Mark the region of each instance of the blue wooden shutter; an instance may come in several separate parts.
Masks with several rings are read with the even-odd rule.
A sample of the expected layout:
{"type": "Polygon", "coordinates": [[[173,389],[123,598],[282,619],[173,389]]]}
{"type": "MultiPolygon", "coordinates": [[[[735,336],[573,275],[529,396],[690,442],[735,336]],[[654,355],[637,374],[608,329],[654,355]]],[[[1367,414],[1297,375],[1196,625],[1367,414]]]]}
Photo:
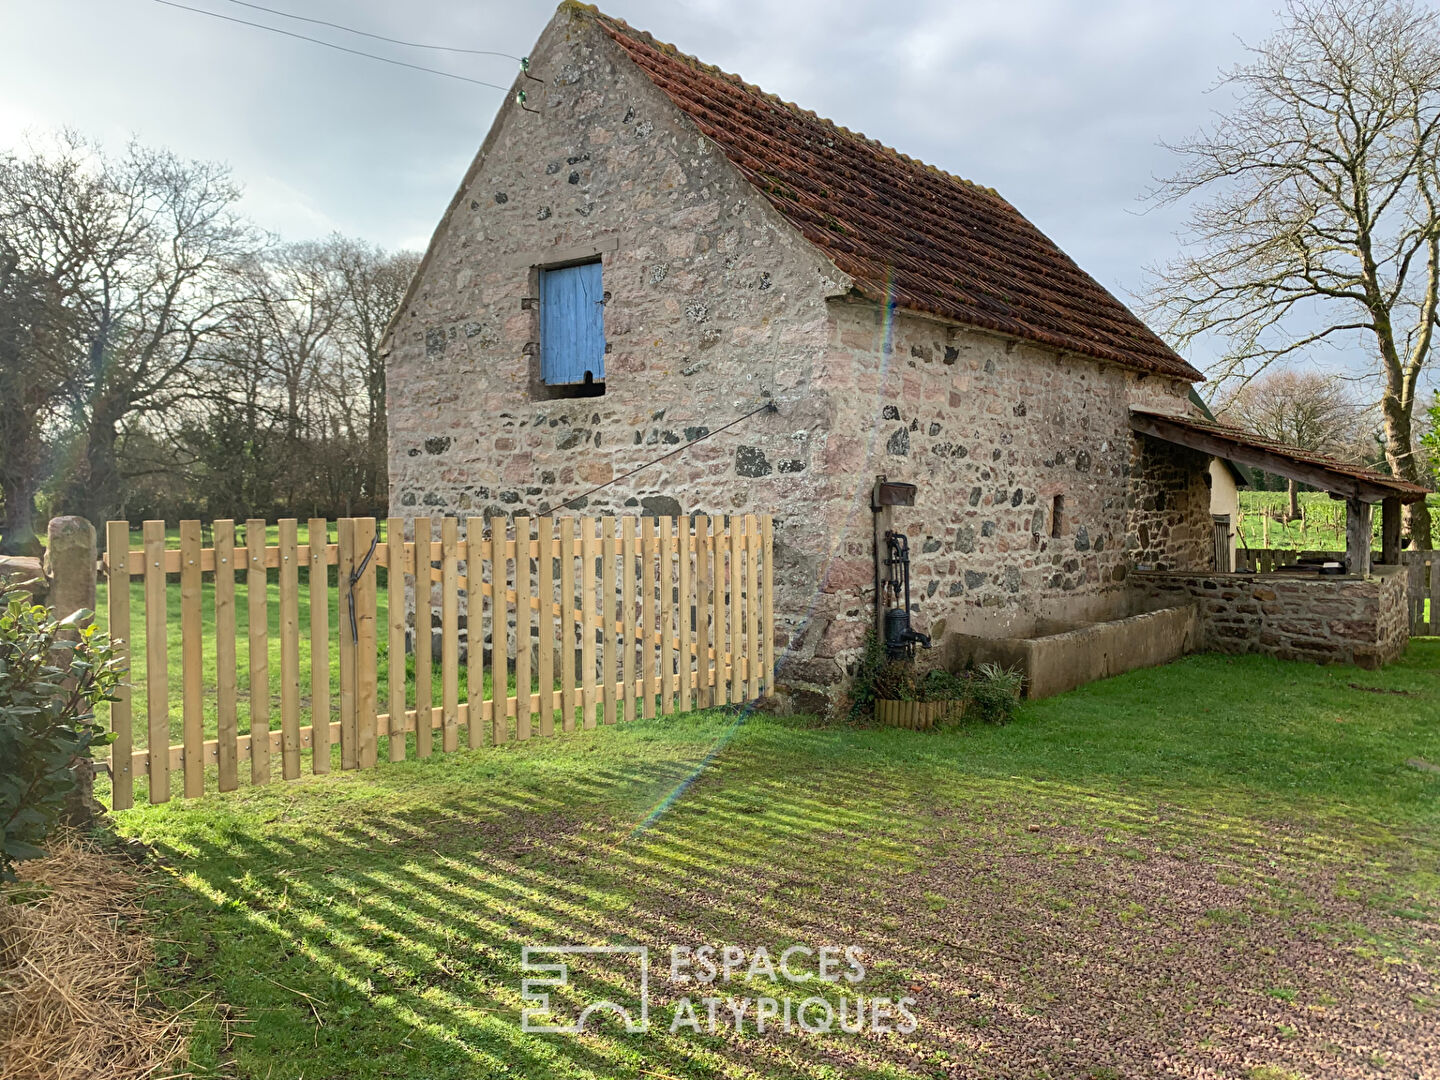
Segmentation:
{"type": "Polygon", "coordinates": [[[550,385],[584,384],[588,377],[595,382],[604,381],[604,313],[601,262],[541,271],[541,376],[544,383],[550,385]]]}

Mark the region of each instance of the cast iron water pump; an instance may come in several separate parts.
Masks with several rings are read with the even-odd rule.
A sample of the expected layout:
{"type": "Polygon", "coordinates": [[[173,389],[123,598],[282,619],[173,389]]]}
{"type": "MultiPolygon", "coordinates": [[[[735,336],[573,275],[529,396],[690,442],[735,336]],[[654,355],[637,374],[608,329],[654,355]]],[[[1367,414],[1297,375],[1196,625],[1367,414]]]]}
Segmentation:
{"type": "Polygon", "coordinates": [[[892,659],[912,659],[916,643],[928,650],[931,646],[930,637],[913,629],[911,625],[910,578],[910,561],[907,535],[888,530],[885,534],[887,549],[885,562],[887,577],[883,583],[885,608],[884,617],[884,637],[887,656],[892,659]]]}

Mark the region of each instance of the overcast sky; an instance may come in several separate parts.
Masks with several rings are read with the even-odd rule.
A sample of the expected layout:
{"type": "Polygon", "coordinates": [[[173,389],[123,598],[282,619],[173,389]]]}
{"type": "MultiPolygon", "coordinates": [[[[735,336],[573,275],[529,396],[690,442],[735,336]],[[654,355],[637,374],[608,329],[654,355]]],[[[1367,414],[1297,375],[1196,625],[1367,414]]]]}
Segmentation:
{"type": "MultiPolygon", "coordinates": [[[[996,188],[1105,285],[1127,300],[1143,283],[1143,268],[1174,253],[1177,215],[1147,209],[1141,199],[1152,177],[1169,167],[1160,140],[1182,138],[1204,123],[1218,100],[1207,93],[1220,69],[1233,64],[1275,25],[1274,3],[1257,0],[609,0],[604,9],[770,91],[946,170],[996,188]]],[[[69,125],[119,148],[130,135],[188,156],[227,161],[246,190],[246,210],[258,223],[293,240],[338,231],[382,244],[422,248],[495,114],[502,92],[375,62],[145,0],[0,0],[0,148],[17,146],[26,134],[69,125]]],[[[525,55],[554,10],[553,3],[526,0],[254,0],[269,7],[407,40],[525,55]]],[[[400,48],[246,9],[229,0],[177,1],[508,86],[516,71],[515,61],[400,48]]]]}

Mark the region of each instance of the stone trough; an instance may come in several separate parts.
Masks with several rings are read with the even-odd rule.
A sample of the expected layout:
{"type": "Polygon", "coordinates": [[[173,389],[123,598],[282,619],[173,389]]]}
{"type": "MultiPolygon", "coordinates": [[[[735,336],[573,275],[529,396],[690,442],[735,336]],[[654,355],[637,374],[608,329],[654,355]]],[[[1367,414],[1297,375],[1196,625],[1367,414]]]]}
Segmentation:
{"type": "Polygon", "coordinates": [[[1032,699],[1049,697],[1107,677],[1141,668],[1165,664],[1195,649],[1199,643],[1199,621],[1194,603],[1186,603],[1134,615],[1075,627],[1039,626],[1034,636],[997,638],[955,633],[946,635],[943,643],[945,664],[951,671],[992,661],[1006,668],[1019,668],[1025,677],[1025,696],[1032,699]]]}

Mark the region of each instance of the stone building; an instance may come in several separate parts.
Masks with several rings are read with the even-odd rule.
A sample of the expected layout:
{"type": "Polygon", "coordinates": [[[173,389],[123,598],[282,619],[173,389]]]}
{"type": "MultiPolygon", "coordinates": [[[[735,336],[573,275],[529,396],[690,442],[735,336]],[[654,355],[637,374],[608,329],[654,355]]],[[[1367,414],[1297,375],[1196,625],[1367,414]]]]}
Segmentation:
{"type": "Polygon", "coordinates": [[[803,707],[835,697],[873,619],[876,576],[870,494],[878,474],[918,485],[916,505],[895,512],[914,552],[916,626],[935,635],[1012,637],[1131,614],[1140,595],[1126,581],[1132,565],[1180,572],[1213,568],[1208,453],[1132,433],[1131,409],[1189,416],[1195,371],[996,192],[933,168],[776,98],[590,8],[565,2],[540,36],[514,98],[504,106],[445,212],[387,341],[392,515],[775,513],[783,684],[803,707]]]}

